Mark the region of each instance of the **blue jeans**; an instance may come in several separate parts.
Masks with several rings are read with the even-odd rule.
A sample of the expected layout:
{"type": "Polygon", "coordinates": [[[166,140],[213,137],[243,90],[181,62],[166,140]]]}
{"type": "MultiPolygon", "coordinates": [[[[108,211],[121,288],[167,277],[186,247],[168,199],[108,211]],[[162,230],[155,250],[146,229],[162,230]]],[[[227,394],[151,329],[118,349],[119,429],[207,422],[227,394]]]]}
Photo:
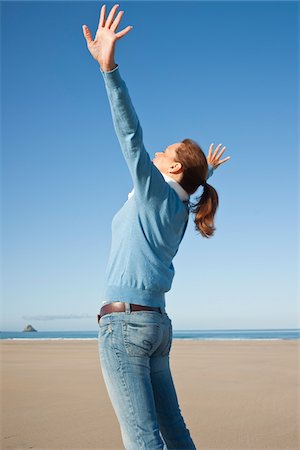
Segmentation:
{"type": "Polygon", "coordinates": [[[166,312],[162,313],[155,311],[140,311],[130,312],[129,303],[126,303],[126,311],[109,313],[101,317],[99,324],[99,333],[98,338],[100,363],[106,387],[120,426],[123,443],[126,450],[187,449],[196,449],[185,423],[180,410],[169,364],[169,354],[172,342],[172,323],[166,312]]]}

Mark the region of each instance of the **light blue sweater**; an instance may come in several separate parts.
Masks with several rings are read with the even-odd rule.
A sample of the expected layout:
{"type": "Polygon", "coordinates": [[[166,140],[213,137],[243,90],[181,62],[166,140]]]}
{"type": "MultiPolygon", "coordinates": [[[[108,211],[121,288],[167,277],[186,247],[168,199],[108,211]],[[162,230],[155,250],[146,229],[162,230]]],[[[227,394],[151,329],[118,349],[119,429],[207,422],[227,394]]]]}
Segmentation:
{"type": "MultiPolygon", "coordinates": [[[[165,293],[170,290],[174,274],[174,269],[172,261],[178,250],[179,245],[183,237],[188,223],[189,209],[188,201],[182,201],[177,193],[181,190],[186,194],[182,187],[174,181],[178,189],[172,188],[172,183],[167,182],[162,174],[152,162],[144,146],[142,130],[136,113],[133,106],[125,83],[121,77],[118,66],[108,73],[100,69],[103,76],[110,104],[114,126],[119,142],[133,181],[134,191],[112,220],[112,240],[109,258],[106,270],[103,297],[103,303],[121,301],[149,306],[165,307],[165,293]]],[[[209,165],[208,177],[212,175],[213,167],[209,165]]]]}

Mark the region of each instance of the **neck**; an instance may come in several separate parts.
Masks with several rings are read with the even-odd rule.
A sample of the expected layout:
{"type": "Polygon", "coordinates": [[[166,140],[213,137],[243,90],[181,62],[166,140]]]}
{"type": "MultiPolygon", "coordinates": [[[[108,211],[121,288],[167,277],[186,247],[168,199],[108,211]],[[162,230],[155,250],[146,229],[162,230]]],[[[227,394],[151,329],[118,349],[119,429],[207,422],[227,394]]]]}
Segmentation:
{"type": "Polygon", "coordinates": [[[180,183],[182,179],[183,178],[182,173],[178,174],[170,173],[168,173],[160,172],[164,175],[168,176],[168,177],[173,179],[174,180],[178,183],[180,184],[180,183]]]}
{"type": "Polygon", "coordinates": [[[175,178],[168,175],[162,172],[161,173],[165,180],[177,193],[182,201],[188,201],[188,200],[190,196],[189,195],[183,188],[180,184],[181,183],[177,182],[175,178]]]}

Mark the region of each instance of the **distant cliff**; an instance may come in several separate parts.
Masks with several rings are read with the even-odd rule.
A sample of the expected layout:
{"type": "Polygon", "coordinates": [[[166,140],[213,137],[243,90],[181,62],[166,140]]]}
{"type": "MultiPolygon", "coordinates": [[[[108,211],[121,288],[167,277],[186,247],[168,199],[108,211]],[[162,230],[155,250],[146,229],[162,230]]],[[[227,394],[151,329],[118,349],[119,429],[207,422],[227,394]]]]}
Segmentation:
{"type": "Polygon", "coordinates": [[[28,325],[24,328],[23,332],[37,332],[37,330],[33,328],[33,326],[29,324],[30,325],[28,325]]]}

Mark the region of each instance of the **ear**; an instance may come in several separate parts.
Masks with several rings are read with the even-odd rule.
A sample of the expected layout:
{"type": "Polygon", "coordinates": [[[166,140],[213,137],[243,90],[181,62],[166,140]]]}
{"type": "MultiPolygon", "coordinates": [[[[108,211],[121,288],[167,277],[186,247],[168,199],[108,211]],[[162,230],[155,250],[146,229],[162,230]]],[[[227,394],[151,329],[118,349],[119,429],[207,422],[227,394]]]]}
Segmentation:
{"type": "Polygon", "coordinates": [[[183,172],[183,168],[181,163],[179,162],[176,162],[172,163],[169,167],[169,173],[178,174],[183,172]]]}

